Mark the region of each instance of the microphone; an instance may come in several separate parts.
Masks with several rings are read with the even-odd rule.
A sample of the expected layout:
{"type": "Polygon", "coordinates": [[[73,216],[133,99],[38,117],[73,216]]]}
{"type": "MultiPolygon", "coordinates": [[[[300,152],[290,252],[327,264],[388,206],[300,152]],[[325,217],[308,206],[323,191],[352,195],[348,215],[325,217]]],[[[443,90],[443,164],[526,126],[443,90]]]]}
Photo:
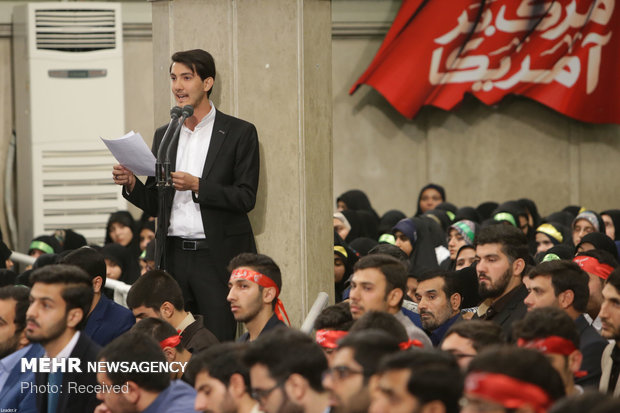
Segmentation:
{"type": "Polygon", "coordinates": [[[156,164],[156,180],[158,184],[164,183],[165,175],[163,174],[162,163],[162,155],[165,153],[163,148],[167,146],[166,144],[170,136],[173,131],[173,126],[174,122],[178,120],[182,113],[182,109],[178,106],[174,106],[170,111],[171,119],[167,128],[160,143],[157,153],[156,164]]]}
{"type": "Polygon", "coordinates": [[[172,148],[176,145],[176,143],[179,138],[181,129],[186,119],[192,116],[194,112],[194,108],[190,105],[187,105],[182,108],[181,113],[181,118],[176,128],[168,146],[167,146],[165,159],[164,164],[164,176],[166,181],[166,185],[171,185],[170,170],[170,157],[172,148]]]}

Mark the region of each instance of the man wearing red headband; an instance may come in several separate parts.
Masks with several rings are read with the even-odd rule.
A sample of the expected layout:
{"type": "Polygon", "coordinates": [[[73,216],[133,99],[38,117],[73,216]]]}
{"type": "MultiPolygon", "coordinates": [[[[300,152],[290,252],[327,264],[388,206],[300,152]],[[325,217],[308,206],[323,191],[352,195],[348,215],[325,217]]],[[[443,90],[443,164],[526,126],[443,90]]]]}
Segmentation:
{"type": "MultiPolygon", "coordinates": [[[[582,270],[578,264],[568,261],[557,260],[542,263],[538,265],[524,278],[524,282],[528,289],[528,295],[524,301],[530,311],[537,308],[544,308],[553,307],[563,310],[573,321],[579,334],[579,349],[583,356],[583,360],[580,369],[588,374],[575,379],[575,383],[584,387],[598,387],[601,371],[600,362],[602,353],[607,343],[585,317],[585,313],[589,299],[589,278],[586,272],[582,270]]],[[[587,257],[577,257],[574,259],[581,259],[587,257]]],[[[596,260],[588,256],[587,259],[596,260]]],[[[594,281],[598,283],[598,277],[594,281]]]]}
{"type": "Polygon", "coordinates": [[[579,337],[575,323],[565,312],[558,308],[546,307],[531,310],[522,320],[515,323],[513,327],[513,338],[517,339],[517,343],[519,347],[535,349],[546,355],[553,366],[560,375],[563,381],[567,395],[581,394],[583,390],[582,386],[575,385],[575,377],[585,375],[585,371],[579,371],[582,361],[582,355],[579,349],[579,337]]]}
{"type": "Polygon", "coordinates": [[[281,272],[277,264],[269,257],[263,254],[243,253],[230,260],[229,269],[231,273],[228,285],[230,290],[227,299],[230,304],[232,312],[236,321],[243,323],[247,331],[239,338],[240,342],[252,341],[262,334],[278,326],[284,325],[283,321],[287,316],[279,296],[282,286],[281,272]]]}
{"type": "Polygon", "coordinates": [[[618,264],[614,257],[608,251],[598,250],[589,250],[577,254],[573,259],[582,269],[588,273],[590,281],[588,285],[589,289],[589,299],[586,312],[586,318],[599,333],[601,332],[601,322],[598,316],[603,300],[602,291],[605,281],[613,270],[618,264]]]}
{"type": "Polygon", "coordinates": [[[599,389],[603,393],[611,394],[615,397],[620,396],[620,385],[618,384],[620,375],[620,270],[616,269],[611,273],[606,282],[602,292],[603,298],[603,303],[601,307],[600,316],[602,323],[602,328],[601,332],[603,337],[615,341],[609,344],[604,351],[602,357],[602,374],[599,389]]]}
{"type": "Polygon", "coordinates": [[[553,403],[565,395],[564,385],[560,376],[544,355],[537,351],[529,349],[504,346],[492,348],[484,351],[472,360],[467,371],[464,388],[464,396],[461,402],[461,413],[477,413],[482,411],[497,412],[509,410],[521,413],[546,413],[553,403]]]}

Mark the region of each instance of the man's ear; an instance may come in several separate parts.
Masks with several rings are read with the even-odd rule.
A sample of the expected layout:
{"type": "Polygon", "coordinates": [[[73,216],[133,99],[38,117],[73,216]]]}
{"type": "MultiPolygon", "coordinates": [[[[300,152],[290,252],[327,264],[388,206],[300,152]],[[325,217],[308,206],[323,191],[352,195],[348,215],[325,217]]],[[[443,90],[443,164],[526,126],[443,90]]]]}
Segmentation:
{"type": "Polygon", "coordinates": [[[139,387],[136,383],[132,381],[129,381],[125,384],[127,384],[128,391],[127,392],[123,391],[121,391],[122,396],[129,402],[134,405],[137,404],[140,399],[141,394],[140,391],[139,387]]]}
{"type": "Polygon", "coordinates": [[[211,77],[207,77],[207,78],[203,80],[203,91],[206,92],[207,92],[212,89],[214,83],[214,79],[211,77]]]}
{"type": "Polygon", "coordinates": [[[161,316],[165,319],[169,319],[173,316],[174,316],[176,310],[173,304],[167,301],[165,301],[160,307],[160,312],[161,316]]]}
{"type": "Polygon", "coordinates": [[[249,389],[247,389],[245,382],[241,374],[235,373],[230,376],[228,387],[228,390],[233,397],[239,400],[246,392],[249,393],[249,389]]]}
{"type": "Polygon", "coordinates": [[[567,365],[569,369],[572,373],[578,372],[580,368],[583,360],[583,356],[581,352],[578,350],[574,350],[568,357],[567,361],[567,365]]]}
{"type": "Polygon", "coordinates": [[[263,296],[263,301],[266,305],[268,303],[272,303],[277,298],[276,295],[276,288],[274,287],[265,287],[262,292],[263,296]]]}
{"type": "Polygon", "coordinates": [[[512,265],[513,269],[513,273],[516,277],[517,275],[520,277],[522,276],[526,266],[525,260],[521,258],[517,258],[513,263],[512,265]]]}
{"type": "Polygon", "coordinates": [[[75,329],[76,326],[81,322],[84,317],[83,309],[79,308],[74,308],[70,310],[69,310],[66,316],[67,324],[68,327],[75,329]]]}
{"type": "Polygon", "coordinates": [[[169,347],[165,347],[162,349],[165,355],[167,361],[170,362],[174,361],[177,353],[175,348],[168,346],[169,347]]]}
{"type": "Polygon", "coordinates": [[[389,292],[387,298],[387,303],[388,307],[398,307],[402,299],[404,294],[402,290],[399,288],[395,288],[389,292]]]}
{"type": "Polygon", "coordinates": [[[287,395],[291,400],[297,404],[301,404],[300,402],[304,397],[308,390],[308,384],[307,380],[297,373],[293,373],[286,381],[284,385],[284,389],[287,395]]]}
{"type": "Polygon", "coordinates": [[[462,297],[459,293],[455,293],[450,296],[450,304],[453,311],[457,311],[460,309],[462,301],[462,297]]]}
{"type": "Polygon", "coordinates": [[[94,293],[100,293],[103,286],[103,279],[101,276],[97,276],[92,279],[92,284],[94,293]]]}
{"type": "Polygon", "coordinates": [[[26,336],[25,332],[25,328],[20,334],[19,341],[19,348],[22,348],[26,346],[30,343],[26,336]]]}
{"type": "Polygon", "coordinates": [[[560,305],[563,310],[565,310],[572,306],[574,301],[574,291],[570,290],[565,290],[558,295],[558,300],[560,305]]]}

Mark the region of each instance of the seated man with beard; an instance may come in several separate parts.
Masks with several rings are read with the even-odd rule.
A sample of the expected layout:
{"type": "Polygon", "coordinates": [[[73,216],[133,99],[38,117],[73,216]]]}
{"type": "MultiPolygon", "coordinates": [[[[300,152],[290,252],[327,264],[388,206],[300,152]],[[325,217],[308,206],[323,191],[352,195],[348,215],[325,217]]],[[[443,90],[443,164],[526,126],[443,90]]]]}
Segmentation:
{"type": "Polygon", "coordinates": [[[522,281],[522,276],[526,273],[527,263],[529,257],[527,240],[523,232],[513,226],[500,223],[482,228],[476,239],[476,255],[478,262],[476,267],[479,284],[479,296],[486,300],[474,317],[492,321],[500,325],[506,336],[510,336],[512,323],[524,317],[528,309],[523,301],[527,295],[527,290],[522,281]],[[485,312],[481,313],[482,307],[486,308],[485,312]]]}

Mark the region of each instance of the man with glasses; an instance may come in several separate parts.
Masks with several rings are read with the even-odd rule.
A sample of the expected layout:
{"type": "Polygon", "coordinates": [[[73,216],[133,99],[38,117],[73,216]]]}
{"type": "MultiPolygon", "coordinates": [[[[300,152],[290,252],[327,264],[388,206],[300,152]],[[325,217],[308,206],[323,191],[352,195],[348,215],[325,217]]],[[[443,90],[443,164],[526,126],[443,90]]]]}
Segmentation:
{"type": "Polygon", "coordinates": [[[331,367],[323,377],[323,386],[330,392],[329,403],[333,412],[342,413],[362,413],[367,412],[370,404],[370,395],[369,384],[370,378],[376,371],[382,356],[398,352],[400,349],[398,340],[384,331],[374,330],[364,330],[351,333],[339,341],[338,348],[335,353],[331,367]]]}
{"type": "Polygon", "coordinates": [[[321,381],[322,374],[327,368],[327,363],[322,350],[310,337],[296,330],[278,327],[260,336],[250,344],[243,360],[250,369],[250,377],[252,385],[251,395],[259,402],[260,410],[266,413],[323,413],[328,406],[328,395],[323,388],[321,381]]]}

